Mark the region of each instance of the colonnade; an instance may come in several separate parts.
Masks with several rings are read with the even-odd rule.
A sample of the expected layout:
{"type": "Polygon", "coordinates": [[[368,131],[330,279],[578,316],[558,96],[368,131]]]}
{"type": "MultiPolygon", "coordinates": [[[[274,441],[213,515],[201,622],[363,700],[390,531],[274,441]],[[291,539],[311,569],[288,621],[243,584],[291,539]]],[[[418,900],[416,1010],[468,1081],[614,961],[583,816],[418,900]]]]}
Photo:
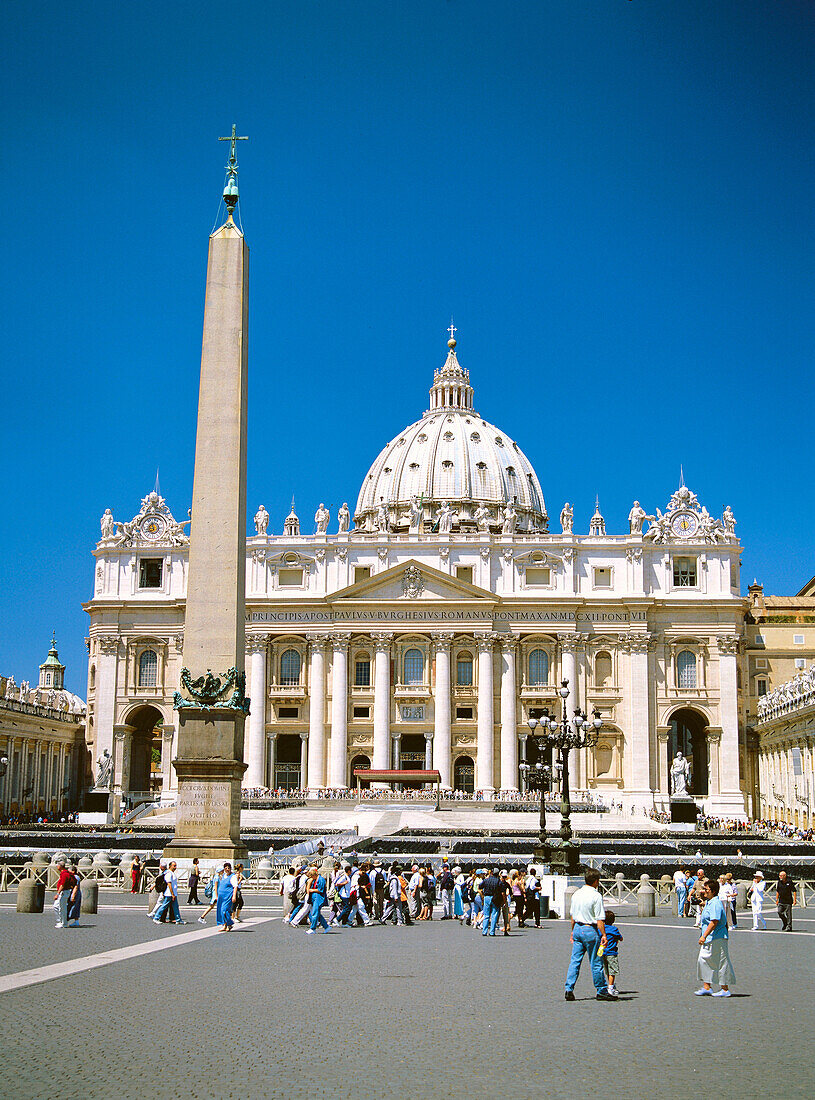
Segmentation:
{"type": "Polygon", "coordinates": [[[815,743],[812,732],[802,728],[800,733],[796,731],[787,736],[772,736],[772,731],[762,732],[758,763],[761,808],[758,815],[810,827],[815,809],[815,743]]]}
{"type": "MultiPolygon", "coordinates": [[[[461,746],[462,753],[476,757],[476,788],[486,792],[498,789],[518,789],[518,701],[516,663],[518,637],[485,631],[473,634],[471,648],[477,652],[477,668],[475,745],[461,746]],[[495,703],[494,658],[497,651],[501,654],[498,769],[495,765],[494,734],[496,724],[495,703]]],[[[351,632],[310,635],[308,732],[302,731],[301,784],[311,789],[342,788],[348,786],[349,730],[349,682],[348,659],[351,632]],[[331,663],[330,725],[326,723],[327,666],[331,663]]],[[[430,636],[435,663],[435,679],[431,690],[430,681],[415,690],[416,699],[433,699],[432,728],[416,729],[425,739],[425,766],[439,771],[443,788],[453,787],[453,740],[451,652],[454,632],[441,632],[430,636]]],[[[274,774],[275,732],[267,730],[267,664],[268,636],[252,634],[248,636],[250,715],[247,726],[245,787],[263,787],[274,774]]],[[[364,634],[373,652],[373,707],[372,768],[380,770],[399,766],[399,744],[403,733],[411,732],[408,728],[392,729],[391,712],[395,692],[391,682],[391,658],[395,634],[382,631],[364,634]]],[[[571,679],[570,712],[578,705],[575,644],[561,643],[562,676],[571,679]]],[[[545,694],[552,695],[549,684],[545,694]]]]}
{"type": "Polygon", "coordinates": [[[42,809],[50,813],[55,803],[57,810],[62,810],[65,789],[71,786],[72,745],[66,741],[51,740],[23,735],[7,737],[2,752],[8,759],[6,773],[0,780],[0,804],[4,813],[9,813],[15,808],[22,811],[30,806],[34,811],[42,809]]]}

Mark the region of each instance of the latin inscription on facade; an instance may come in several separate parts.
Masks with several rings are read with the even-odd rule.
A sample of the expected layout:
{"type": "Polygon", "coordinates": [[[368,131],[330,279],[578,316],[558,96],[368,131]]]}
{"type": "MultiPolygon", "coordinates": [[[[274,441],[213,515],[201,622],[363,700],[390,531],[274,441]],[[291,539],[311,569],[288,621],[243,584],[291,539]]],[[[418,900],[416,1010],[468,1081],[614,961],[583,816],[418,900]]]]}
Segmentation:
{"type": "Polygon", "coordinates": [[[356,622],[364,623],[377,622],[468,622],[483,623],[491,621],[497,626],[506,623],[597,623],[602,624],[647,622],[647,611],[623,611],[581,610],[576,612],[552,610],[511,610],[488,613],[470,609],[459,610],[433,609],[422,610],[403,609],[355,610],[301,610],[255,611],[246,613],[246,621],[250,623],[324,624],[356,622]]]}

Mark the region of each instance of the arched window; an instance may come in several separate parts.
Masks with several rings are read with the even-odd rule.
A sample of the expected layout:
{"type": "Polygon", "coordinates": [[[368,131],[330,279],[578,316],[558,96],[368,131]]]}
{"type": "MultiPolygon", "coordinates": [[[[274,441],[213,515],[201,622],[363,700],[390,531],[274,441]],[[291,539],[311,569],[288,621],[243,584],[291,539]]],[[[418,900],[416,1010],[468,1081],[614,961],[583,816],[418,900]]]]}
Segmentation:
{"type": "Polygon", "coordinates": [[[536,649],[531,652],[529,656],[529,684],[532,686],[539,686],[548,684],[549,662],[548,655],[544,650],[536,649]]]}
{"type": "Polygon", "coordinates": [[[357,654],[355,661],[355,668],[354,685],[358,687],[369,687],[371,683],[371,664],[369,654],[364,652],[357,654]]]}
{"type": "Polygon", "coordinates": [[[473,686],[473,658],[471,652],[463,651],[458,654],[457,661],[457,673],[456,682],[458,686],[469,687],[473,686]]]}
{"type": "Polygon", "coordinates": [[[138,669],[138,685],[140,688],[149,687],[155,687],[157,684],[157,673],[158,661],[156,652],[150,648],[142,652],[139,658],[138,669]]]}
{"type": "Polygon", "coordinates": [[[280,680],[281,684],[285,686],[291,686],[298,685],[300,680],[301,657],[298,651],[293,649],[288,649],[282,653],[280,667],[281,671],[280,680]]]}
{"type": "Polygon", "coordinates": [[[419,649],[413,648],[404,653],[403,668],[403,682],[407,685],[423,684],[424,658],[422,653],[419,649]]]}
{"type": "Polygon", "coordinates": [[[677,657],[677,671],[678,687],[681,689],[695,689],[697,686],[697,676],[696,655],[692,652],[688,650],[682,650],[677,657]]]}
{"type": "Polygon", "coordinates": [[[47,671],[45,678],[45,682],[46,686],[50,686],[51,684],[51,673],[47,671]]]}
{"type": "Polygon", "coordinates": [[[96,670],[93,664],[90,669],[90,688],[94,690],[95,686],[96,670]]]}
{"type": "Polygon", "coordinates": [[[608,652],[602,651],[597,654],[595,660],[595,686],[599,687],[603,687],[611,684],[612,678],[612,660],[611,656],[608,652]]]}

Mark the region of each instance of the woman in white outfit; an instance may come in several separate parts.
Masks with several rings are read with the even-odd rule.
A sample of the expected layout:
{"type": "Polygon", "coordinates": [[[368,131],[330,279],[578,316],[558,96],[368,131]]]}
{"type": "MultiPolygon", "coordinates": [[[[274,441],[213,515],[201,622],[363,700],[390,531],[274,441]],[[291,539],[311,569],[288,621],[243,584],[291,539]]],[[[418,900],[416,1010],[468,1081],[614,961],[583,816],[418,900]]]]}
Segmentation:
{"type": "Polygon", "coordinates": [[[753,930],[766,929],[766,922],[762,916],[764,892],[766,885],[762,871],[756,871],[752,882],[747,891],[751,906],[753,922],[753,930]]]}

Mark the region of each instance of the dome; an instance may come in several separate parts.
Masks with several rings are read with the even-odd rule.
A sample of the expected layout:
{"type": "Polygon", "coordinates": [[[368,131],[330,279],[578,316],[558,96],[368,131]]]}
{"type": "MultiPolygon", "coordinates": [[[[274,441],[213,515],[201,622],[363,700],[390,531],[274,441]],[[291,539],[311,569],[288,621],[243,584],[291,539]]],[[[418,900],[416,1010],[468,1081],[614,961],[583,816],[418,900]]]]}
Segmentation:
{"type": "Polygon", "coordinates": [[[511,503],[517,516],[517,530],[547,531],[548,521],[542,490],[532,465],[516,443],[505,433],[481,418],[473,409],[473,394],[468,371],[461,369],[456,354],[456,341],[451,337],[445,366],[435,372],[429,407],[423,418],[407,427],[382,450],[367,474],[360,491],[354,516],[356,529],[373,530],[382,505],[387,509],[388,527],[394,531],[409,529],[411,499],[419,498],[427,531],[445,502],[455,510],[454,530],[476,530],[478,509],[487,508],[489,515],[486,522],[493,531],[502,529],[505,508],[511,503]]]}

